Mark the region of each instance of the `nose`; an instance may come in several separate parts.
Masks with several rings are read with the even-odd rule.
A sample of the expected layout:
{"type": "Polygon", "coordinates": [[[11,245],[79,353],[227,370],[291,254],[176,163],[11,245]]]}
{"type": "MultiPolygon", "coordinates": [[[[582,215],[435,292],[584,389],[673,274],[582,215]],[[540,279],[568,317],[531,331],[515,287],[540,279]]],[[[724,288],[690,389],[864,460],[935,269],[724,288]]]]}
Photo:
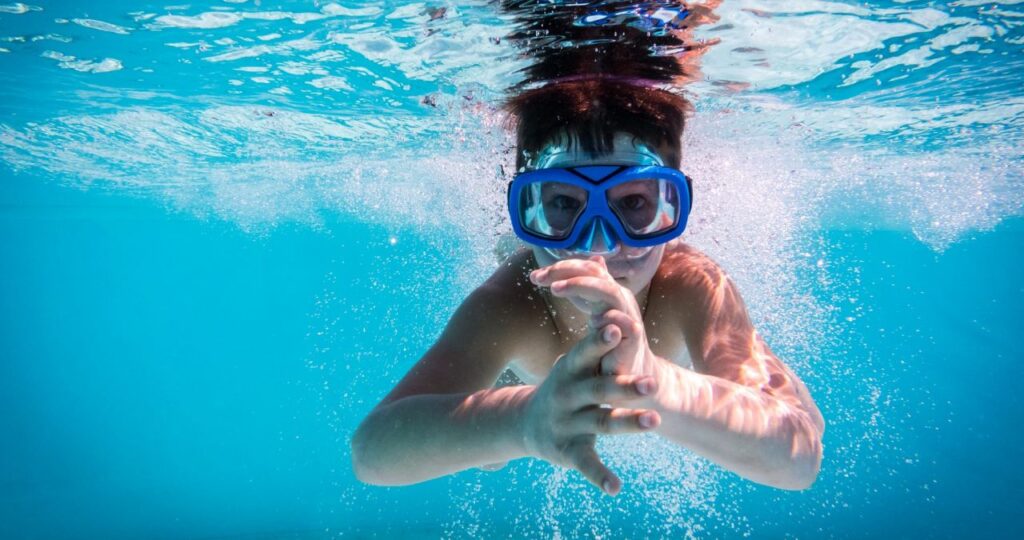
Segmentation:
{"type": "Polygon", "coordinates": [[[616,253],[619,249],[619,242],[614,233],[605,220],[599,217],[595,217],[587,226],[580,238],[572,248],[573,251],[583,254],[592,255],[608,255],[616,253]]]}

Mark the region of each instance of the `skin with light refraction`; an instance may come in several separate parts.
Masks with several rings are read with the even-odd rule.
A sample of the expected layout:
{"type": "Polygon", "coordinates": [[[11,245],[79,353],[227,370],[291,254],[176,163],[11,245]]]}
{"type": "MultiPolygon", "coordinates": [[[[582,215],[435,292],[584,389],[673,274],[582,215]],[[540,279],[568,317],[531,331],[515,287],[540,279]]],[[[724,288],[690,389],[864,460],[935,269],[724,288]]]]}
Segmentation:
{"type": "Polygon", "coordinates": [[[775,356],[753,328],[737,289],[717,264],[701,252],[676,240],[634,259],[625,249],[611,255],[557,259],[541,248],[518,251],[462,303],[435,344],[361,424],[352,440],[354,471],[363,482],[384,485],[412,484],[473,467],[488,467],[522,457],[534,457],[579,470],[586,479],[612,496],[622,489],[623,481],[604,465],[594,448],[597,435],[618,435],[652,431],[750,480],[784,489],[807,489],[820,470],[824,421],[804,384],[775,356]],[[528,384],[493,388],[493,384],[507,367],[528,384]]]}

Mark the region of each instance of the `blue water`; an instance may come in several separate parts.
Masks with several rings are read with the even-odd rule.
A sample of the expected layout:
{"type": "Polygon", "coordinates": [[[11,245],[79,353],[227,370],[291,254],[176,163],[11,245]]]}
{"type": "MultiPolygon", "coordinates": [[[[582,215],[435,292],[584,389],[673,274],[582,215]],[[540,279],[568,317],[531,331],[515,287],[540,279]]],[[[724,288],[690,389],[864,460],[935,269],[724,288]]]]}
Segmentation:
{"type": "Polygon", "coordinates": [[[390,2],[200,2],[183,5],[50,2],[0,5],[0,415],[0,538],[664,537],[945,538],[1020,536],[1016,510],[1024,501],[1020,393],[1024,292],[1019,269],[1024,260],[1024,90],[1024,4],[961,2],[786,3],[725,1],[719,27],[703,29],[702,37],[722,39],[703,59],[704,79],[691,88],[697,110],[685,139],[684,167],[696,178],[697,207],[686,240],[712,254],[734,276],[769,344],[803,377],[827,420],[821,476],[810,490],[793,493],[755,485],[655,438],[602,441],[601,451],[626,484],[619,498],[604,498],[575,475],[526,459],[496,473],[471,471],[406,488],[377,488],[354,481],[347,444],[357,423],[429,346],[461,299],[495,267],[494,244],[508,232],[496,167],[507,143],[491,107],[522,61],[492,39],[509,29],[486,3],[447,3],[447,17],[428,22],[421,5],[390,2]]]}

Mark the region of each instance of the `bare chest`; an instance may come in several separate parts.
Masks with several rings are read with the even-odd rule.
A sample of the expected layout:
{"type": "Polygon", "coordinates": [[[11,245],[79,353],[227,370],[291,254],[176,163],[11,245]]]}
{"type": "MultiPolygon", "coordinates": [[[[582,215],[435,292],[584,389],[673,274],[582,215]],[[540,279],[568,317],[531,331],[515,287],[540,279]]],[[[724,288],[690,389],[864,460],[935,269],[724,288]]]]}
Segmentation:
{"type": "MultiPolygon", "coordinates": [[[[523,382],[529,384],[537,384],[545,379],[559,356],[568,352],[587,332],[586,319],[582,315],[562,317],[553,327],[551,319],[538,321],[536,336],[523,336],[528,344],[511,362],[510,367],[523,382]]],[[[654,305],[645,315],[644,324],[649,346],[655,355],[692,370],[691,356],[687,348],[682,329],[669,317],[654,305]]]]}

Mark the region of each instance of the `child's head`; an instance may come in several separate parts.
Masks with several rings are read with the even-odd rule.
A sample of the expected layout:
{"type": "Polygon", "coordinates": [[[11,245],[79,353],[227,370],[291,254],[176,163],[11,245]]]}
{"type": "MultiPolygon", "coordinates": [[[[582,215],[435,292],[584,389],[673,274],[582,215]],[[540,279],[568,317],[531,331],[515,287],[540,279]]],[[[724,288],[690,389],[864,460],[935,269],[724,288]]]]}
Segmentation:
{"type": "MultiPolygon", "coordinates": [[[[683,98],[660,89],[599,78],[552,84],[520,94],[509,100],[506,106],[516,123],[517,143],[517,171],[556,167],[572,167],[602,162],[626,165],[658,165],[679,169],[681,155],[681,140],[687,103],[683,98]]],[[[603,254],[611,275],[636,294],[647,286],[657,270],[664,252],[664,244],[648,248],[619,247],[611,253],[603,254]]],[[[583,258],[589,254],[548,249],[533,245],[533,250],[539,265],[545,266],[566,258],[583,258]]]]}
{"type": "Polygon", "coordinates": [[[625,81],[595,76],[589,79],[550,84],[521,93],[509,99],[505,106],[515,124],[517,157],[516,168],[519,172],[531,166],[530,159],[551,144],[567,143],[571,147],[578,145],[582,151],[595,158],[610,154],[616,133],[629,133],[658,152],[667,167],[679,168],[681,158],[681,139],[689,106],[688,102],[680,96],[648,85],[638,85],[625,81]]]}
{"type": "MultiPolygon", "coordinates": [[[[622,165],[664,165],[664,159],[658,152],[629,133],[620,132],[614,135],[608,151],[598,156],[591,156],[577,145],[571,147],[563,143],[550,146],[535,156],[535,168],[559,168],[584,166],[599,162],[614,163],[622,165]]],[[[622,285],[637,293],[647,286],[660,264],[664,250],[664,245],[645,247],[630,247],[620,243],[610,252],[604,242],[602,234],[595,234],[594,244],[590,247],[604,258],[610,274],[622,285]]],[[[593,254],[561,249],[552,249],[531,245],[539,265],[545,266],[560,260],[575,258],[585,258],[593,254]]]]}

